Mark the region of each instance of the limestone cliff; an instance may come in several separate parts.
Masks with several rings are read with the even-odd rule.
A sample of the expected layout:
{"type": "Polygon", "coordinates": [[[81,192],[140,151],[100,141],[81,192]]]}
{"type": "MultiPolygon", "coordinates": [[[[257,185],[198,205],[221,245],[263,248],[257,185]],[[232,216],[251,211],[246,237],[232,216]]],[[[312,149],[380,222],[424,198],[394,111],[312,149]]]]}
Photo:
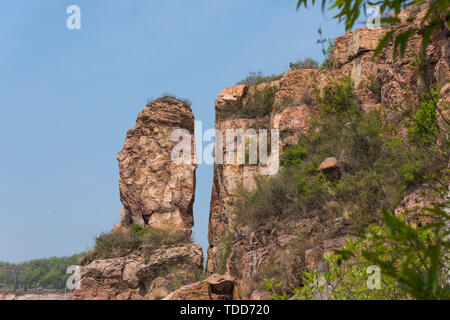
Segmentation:
{"type": "Polygon", "coordinates": [[[190,108],[185,102],[169,97],[165,97],[151,102],[139,114],[134,128],[128,131],[123,149],[117,155],[120,171],[120,198],[124,207],[122,215],[121,225],[125,226],[133,224],[161,228],[174,228],[190,230],[193,225],[193,213],[192,209],[195,195],[195,176],[196,164],[194,164],[194,141],[192,137],[192,146],[191,163],[176,164],[171,158],[173,148],[178,141],[172,141],[172,133],[177,129],[184,129],[193,135],[194,129],[194,116],[190,108]]]}

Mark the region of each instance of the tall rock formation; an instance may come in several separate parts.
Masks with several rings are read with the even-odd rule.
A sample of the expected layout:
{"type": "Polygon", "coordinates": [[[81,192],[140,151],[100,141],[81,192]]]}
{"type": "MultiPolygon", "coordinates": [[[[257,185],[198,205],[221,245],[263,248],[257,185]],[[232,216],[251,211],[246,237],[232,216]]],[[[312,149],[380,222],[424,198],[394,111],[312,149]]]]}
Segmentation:
{"type": "Polygon", "coordinates": [[[171,97],[164,97],[155,100],[148,104],[139,114],[134,128],[128,131],[123,149],[119,153],[117,157],[119,162],[120,174],[119,186],[120,190],[120,198],[124,206],[121,224],[125,226],[135,224],[159,228],[182,229],[190,230],[193,225],[193,205],[195,193],[195,171],[197,166],[194,161],[195,147],[193,135],[194,129],[194,116],[188,104],[184,102],[171,97]],[[180,141],[172,141],[172,133],[178,129],[184,130],[192,135],[190,163],[175,163],[172,159],[172,152],[175,146],[180,141]]]}
{"type": "Polygon", "coordinates": [[[137,247],[127,247],[127,241],[134,244],[134,238],[129,239],[130,226],[135,224],[155,230],[160,230],[160,234],[190,234],[193,223],[192,207],[194,202],[196,165],[193,160],[195,153],[193,134],[194,130],[194,117],[190,107],[186,102],[170,97],[165,97],[152,101],[138,115],[135,128],[128,131],[123,149],[117,156],[120,169],[120,194],[123,205],[121,224],[114,227],[109,237],[124,247],[119,256],[96,259],[82,266],[80,289],[75,291],[73,298],[80,300],[97,300],[161,299],[181,286],[197,280],[203,269],[203,252],[199,245],[185,238],[178,243],[172,243],[165,245],[154,245],[150,236],[137,247]],[[185,156],[193,161],[174,163],[171,156],[173,148],[180,141],[172,141],[172,134],[178,128],[191,135],[191,153],[185,156]]]}

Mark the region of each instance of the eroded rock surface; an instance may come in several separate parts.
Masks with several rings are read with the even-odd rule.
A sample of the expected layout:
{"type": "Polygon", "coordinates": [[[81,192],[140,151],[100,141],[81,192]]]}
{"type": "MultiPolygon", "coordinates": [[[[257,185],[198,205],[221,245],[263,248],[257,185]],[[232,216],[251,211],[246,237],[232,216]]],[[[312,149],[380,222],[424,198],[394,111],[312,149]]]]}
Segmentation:
{"type": "Polygon", "coordinates": [[[136,121],[136,126],[128,131],[123,149],[119,152],[118,157],[120,172],[120,197],[124,207],[122,225],[138,224],[158,228],[183,229],[190,230],[193,225],[193,214],[192,210],[195,192],[195,174],[196,166],[193,155],[195,154],[194,140],[192,137],[191,164],[183,163],[179,164],[172,162],[172,150],[178,141],[171,141],[173,130],[182,129],[193,135],[194,131],[194,117],[190,107],[187,103],[170,97],[164,97],[151,102],[139,114],[136,121]]]}
{"type": "Polygon", "coordinates": [[[213,274],[206,279],[202,281],[200,281],[186,285],[173,292],[164,298],[164,300],[231,300],[235,298],[234,294],[234,279],[228,276],[221,275],[217,274],[213,274]]]}

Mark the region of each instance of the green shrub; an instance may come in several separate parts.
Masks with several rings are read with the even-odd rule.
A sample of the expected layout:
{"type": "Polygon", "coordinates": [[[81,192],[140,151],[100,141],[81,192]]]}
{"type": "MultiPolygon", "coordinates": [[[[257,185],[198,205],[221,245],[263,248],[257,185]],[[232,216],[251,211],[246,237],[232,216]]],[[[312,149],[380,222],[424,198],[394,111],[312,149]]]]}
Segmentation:
{"type": "Polygon", "coordinates": [[[433,89],[431,93],[425,95],[425,99],[421,102],[417,111],[412,120],[412,122],[408,131],[408,136],[412,142],[416,144],[420,144],[428,146],[435,144],[439,131],[437,122],[436,111],[437,105],[440,98],[439,87],[433,89]]]}
{"type": "Polygon", "coordinates": [[[241,109],[237,115],[237,117],[254,118],[262,118],[270,114],[274,108],[275,94],[278,88],[274,87],[267,86],[259,89],[255,87],[253,92],[250,95],[247,102],[241,109]]]}
{"type": "Polygon", "coordinates": [[[302,280],[302,285],[290,290],[289,294],[281,288],[286,287],[286,285],[274,278],[265,279],[264,289],[271,293],[272,300],[286,300],[292,295],[298,300],[312,300],[317,299],[320,295],[324,298],[334,300],[388,300],[407,299],[406,292],[401,292],[396,288],[396,284],[393,278],[382,274],[379,288],[369,288],[367,283],[372,284],[370,277],[373,273],[372,268],[372,264],[364,257],[362,252],[369,241],[352,238],[346,241],[346,245],[339,251],[333,252],[323,255],[323,259],[327,266],[327,270],[321,273],[317,271],[303,272],[301,276],[302,280]],[[344,262],[342,255],[338,252],[345,252],[346,256],[352,256],[352,262],[344,262]],[[328,287],[325,291],[325,285],[328,287]]]}
{"type": "Polygon", "coordinates": [[[240,223],[251,227],[258,230],[261,226],[269,226],[274,219],[281,218],[288,213],[288,208],[291,204],[290,195],[295,194],[295,185],[293,181],[287,182],[287,179],[293,179],[287,175],[277,175],[270,179],[270,183],[262,179],[256,181],[257,186],[255,191],[251,192],[241,189],[240,193],[236,196],[234,204],[238,219],[240,223]]]}
{"type": "MultiPolygon", "coordinates": [[[[273,300],[285,300],[292,295],[298,300],[309,300],[316,299],[320,296],[335,300],[397,300],[401,299],[438,300],[450,300],[449,268],[450,264],[448,257],[450,250],[449,232],[448,228],[450,217],[447,212],[450,204],[447,200],[427,207],[421,207],[415,208],[395,214],[388,210],[383,210],[383,225],[369,225],[365,233],[356,238],[347,239],[345,247],[322,256],[327,268],[320,273],[317,271],[303,272],[301,286],[291,283],[296,288],[288,290],[288,285],[274,277],[264,279],[264,289],[269,292],[273,300]],[[405,218],[412,215],[417,220],[429,221],[423,225],[415,226],[405,218]]],[[[440,200],[445,198],[448,192],[448,179],[443,188],[437,188],[440,200]]]]}
{"type": "Polygon", "coordinates": [[[299,166],[302,162],[302,161],[307,154],[308,153],[306,149],[300,145],[288,149],[283,153],[282,154],[280,158],[280,165],[286,167],[294,167],[299,166]]]}
{"type": "Polygon", "coordinates": [[[382,96],[381,95],[381,90],[382,88],[381,81],[377,75],[371,75],[370,74],[368,83],[364,84],[364,86],[370,90],[374,95],[376,99],[376,103],[381,103],[382,96]]]}
{"type": "Polygon", "coordinates": [[[130,229],[130,233],[137,236],[141,236],[145,234],[147,232],[147,228],[144,227],[138,224],[133,224],[130,229]]]}
{"type": "Polygon", "coordinates": [[[237,83],[237,85],[256,85],[267,82],[278,80],[283,76],[283,74],[279,75],[272,75],[264,76],[261,71],[257,72],[249,72],[249,75],[243,80],[237,83]]]}
{"type": "Polygon", "coordinates": [[[234,243],[235,238],[233,233],[229,232],[227,232],[218,242],[218,246],[222,248],[221,249],[222,255],[218,265],[216,271],[219,274],[225,274],[227,269],[227,260],[231,253],[231,250],[234,243]]]}
{"type": "Polygon", "coordinates": [[[306,58],[304,59],[297,59],[296,61],[292,62],[291,62],[289,66],[291,70],[304,69],[317,69],[320,67],[319,66],[318,62],[311,58],[306,58]]]}
{"type": "Polygon", "coordinates": [[[331,68],[330,52],[331,53],[334,47],[334,39],[330,38],[323,38],[321,28],[318,29],[319,39],[318,38],[316,42],[322,46],[322,52],[324,56],[324,60],[321,65],[321,70],[331,68]],[[324,46],[327,45],[327,47],[324,46]]]}

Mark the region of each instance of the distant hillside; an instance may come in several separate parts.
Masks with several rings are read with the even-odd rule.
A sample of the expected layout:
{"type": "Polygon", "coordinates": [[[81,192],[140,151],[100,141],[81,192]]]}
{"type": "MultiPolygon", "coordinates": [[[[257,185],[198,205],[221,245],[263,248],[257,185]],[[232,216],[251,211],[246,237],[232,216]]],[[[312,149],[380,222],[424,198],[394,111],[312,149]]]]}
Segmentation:
{"type": "Polygon", "coordinates": [[[66,274],[67,267],[71,265],[77,265],[83,254],[76,254],[70,257],[56,257],[33,260],[17,264],[5,262],[0,262],[0,290],[24,290],[35,289],[39,287],[45,289],[64,289],[66,281],[70,274],[66,274]]]}

